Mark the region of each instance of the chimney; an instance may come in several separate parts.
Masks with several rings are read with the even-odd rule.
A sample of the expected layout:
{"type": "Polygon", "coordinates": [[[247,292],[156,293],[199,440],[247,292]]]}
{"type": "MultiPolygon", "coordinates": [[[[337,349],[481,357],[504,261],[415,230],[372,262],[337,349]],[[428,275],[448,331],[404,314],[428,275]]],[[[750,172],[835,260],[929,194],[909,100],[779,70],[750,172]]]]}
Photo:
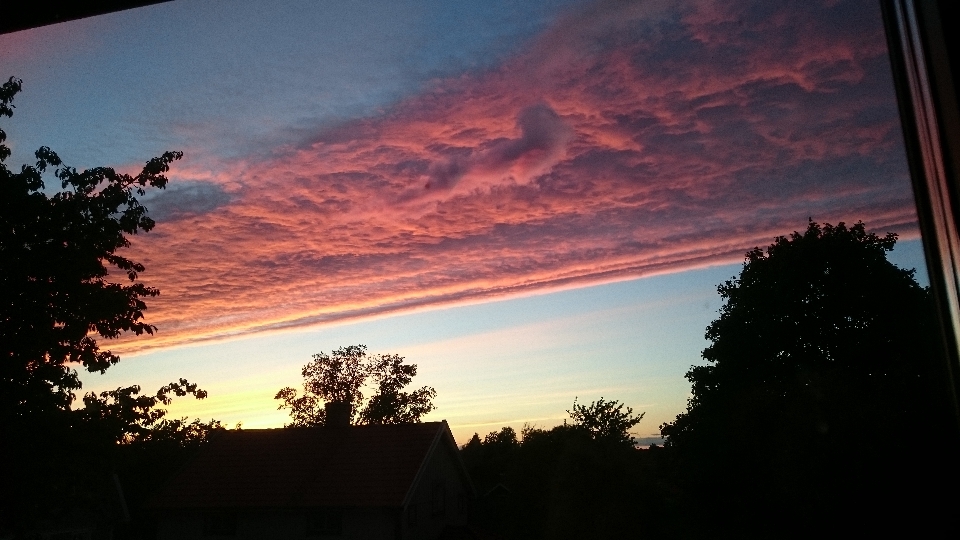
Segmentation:
{"type": "Polygon", "coordinates": [[[349,427],[352,414],[352,404],[348,402],[328,402],[324,404],[325,414],[325,426],[330,427],[349,427]]]}

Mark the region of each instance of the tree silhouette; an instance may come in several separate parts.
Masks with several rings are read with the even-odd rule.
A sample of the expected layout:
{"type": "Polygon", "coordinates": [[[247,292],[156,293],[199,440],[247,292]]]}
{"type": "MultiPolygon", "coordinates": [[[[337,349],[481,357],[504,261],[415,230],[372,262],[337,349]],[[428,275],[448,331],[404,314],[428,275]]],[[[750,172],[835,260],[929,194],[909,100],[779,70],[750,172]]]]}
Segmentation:
{"type": "Polygon", "coordinates": [[[417,365],[402,363],[405,358],[395,355],[379,355],[372,377],[377,389],[364,408],[360,411],[359,420],[361,424],[390,424],[419,422],[421,417],[436,408],[432,402],[437,392],[431,387],[425,386],[408,393],[402,391],[412,380],[417,373],[417,365]]]}
{"type": "Polygon", "coordinates": [[[700,494],[701,509],[710,512],[712,527],[727,521],[734,530],[758,526],[765,518],[780,523],[794,518],[809,527],[821,526],[828,515],[848,523],[842,513],[861,512],[857,519],[868,521],[893,510],[890,502],[898,491],[917,488],[912,479],[933,456],[950,421],[945,417],[939,378],[936,326],[929,292],[916,283],[913,270],[899,269],[885,258],[896,242],[895,233],[881,237],[867,232],[862,222],[850,227],[810,222],[805,232],[777,238],[765,252],[757,247],[749,252],[739,277],[717,287],[725,302],[718,317],[705,331],[710,345],[702,352],[707,365],[693,366],[686,375],[693,387],[686,411],[661,428],[668,446],[685,458],[693,492],[700,494]],[[921,434],[927,448],[902,440],[908,433],[921,434]]]}
{"type": "Polygon", "coordinates": [[[629,431],[641,421],[645,413],[634,417],[632,408],[628,407],[623,411],[625,405],[615,401],[605,401],[603,397],[598,400],[587,406],[578,404],[576,397],[572,409],[568,410],[573,426],[584,429],[589,432],[592,438],[602,440],[631,445],[635,442],[629,431]]]}
{"type": "MultiPolygon", "coordinates": [[[[124,333],[153,334],[155,327],[143,321],[146,299],[160,292],[136,280],[144,265],[120,255],[120,250],[130,245],[127,235],[150,231],[155,224],[137,198],[148,188],[164,188],[170,164],[183,156],[181,152],[168,152],[150,160],[135,177],[104,166],[80,171],[67,165],[47,146],[35,151],[36,165],[25,165],[16,173],[5,164],[12,151],[5,145],[6,133],[0,129],[0,355],[0,453],[4,456],[0,469],[0,535],[23,535],[39,520],[71,508],[98,505],[96,485],[113,472],[132,479],[129,500],[134,509],[167,468],[222,427],[219,422],[167,418],[161,406],[170,404],[170,395],[204,397],[206,393],[184,379],[165,386],[154,395],[141,395],[138,385],[83,397],[81,407],[75,407],[75,392],[82,387],[73,365],[101,373],[119,361],[119,356],[101,348],[98,339],[115,339],[124,333]],[[44,182],[51,176],[60,183],[60,191],[48,190],[44,182]],[[128,283],[110,280],[121,275],[128,283]]],[[[12,117],[14,96],[23,88],[20,80],[12,78],[0,86],[0,116],[12,117]]]]}
{"type": "Polygon", "coordinates": [[[514,429],[507,427],[488,433],[483,439],[476,433],[461,449],[461,455],[480,496],[472,512],[472,518],[476,526],[495,537],[532,539],[597,538],[618,538],[636,536],[637,523],[642,523],[643,533],[658,537],[660,524],[655,519],[661,494],[654,461],[663,450],[636,449],[628,431],[638,423],[642,415],[634,416],[631,408],[616,401],[601,398],[589,405],[575,403],[569,411],[569,421],[547,430],[525,424],[519,436],[514,429]]]}
{"type": "MultiPolygon", "coordinates": [[[[100,349],[96,337],[111,339],[125,332],[152,334],[156,327],[143,322],[144,298],[159,295],[159,291],[136,281],[144,266],[116,253],[130,244],[125,235],[152,230],[154,223],[135,196],[144,194],[144,187],[164,188],[170,163],[181,158],[181,152],[168,152],[147,162],[141,172],[134,177],[104,166],[80,171],[63,164],[57,154],[45,146],[36,151],[36,165],[24,167],[16,174],[3,163],[10,154],[9,148],[0,144],[0,340],[3,344],[4,359],[0,379],[0,399],[4,416],[26,414],[49,408],[68,408],[80,383],[69,363],[77,363],[92,372],[103,372],[120,359],[113,352],[100,349]],[[47,196],[43,175],[51,168],[63,191],[47,196]],[[126,285],[108,281],[108,265],[118,269],[131,283],[126,285]]],[[[0,89],[0,115],[11,117],[13,96],[21,89],[21,81],[11,78],[0,89]]],[[[0,131],[0,143],[7,135],[0,131]]]]}
{"type": "Polygon", "coordinates": [[[275,399],[283,401],[278,409],[289,409],[291,420],[288,427],[321,426],[326,422],[325,405],[331,403],[351,404],[351,423],[370,424],[390,424],[419,422],[421,417],[435,408],[432,401],[437,392],[431,387],[425,386],[408,393],[401,390],[411,383],[417,372],[416,364],[404,364],[404,358],[394,354],[368,355],[366,345],[352,345],[337,349],[329,355],[323,352],[313,355],[313,360],[302,368],[301,373],[304,379],[302,396],[292,387],[283,388],[275,395],[275,399]],[[364,406],[364,389],[369,385],[376,389],[364,406]]]}

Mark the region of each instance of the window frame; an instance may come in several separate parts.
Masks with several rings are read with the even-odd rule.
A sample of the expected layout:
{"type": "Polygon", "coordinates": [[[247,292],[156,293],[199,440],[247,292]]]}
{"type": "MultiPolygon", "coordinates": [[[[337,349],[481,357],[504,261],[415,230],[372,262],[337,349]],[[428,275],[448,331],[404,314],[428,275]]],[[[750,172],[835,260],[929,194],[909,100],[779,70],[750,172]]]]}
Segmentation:
{"type": "Polygon", "coordinates": [[[907,157],[931,288],[939,318],[944,352],[943,374],[950,394],[955,429],[960,427],[960,300],[960,153],[960,116],[955,81],[958,70],[957,53],[951,54],[951,45],[955,49],[957,38],[946,31],[945,24],[957,10],[944,0],[881,0],[881,5],[907,157]]]}

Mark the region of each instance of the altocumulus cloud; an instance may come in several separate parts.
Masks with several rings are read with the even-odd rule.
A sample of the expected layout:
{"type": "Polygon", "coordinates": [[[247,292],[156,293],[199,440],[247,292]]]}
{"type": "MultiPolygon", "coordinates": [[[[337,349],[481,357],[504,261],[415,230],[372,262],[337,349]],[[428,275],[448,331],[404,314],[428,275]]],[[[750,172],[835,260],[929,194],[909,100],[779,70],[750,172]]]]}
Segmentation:
{"type": "Polygon", "coordinates": [[[549,287],[624,278],[739,260],[746,249],[803,226],[809,216],[822,221],[863,220],[875,228],[912,233],[915,220],[879,13],[873,2],[859,0],[821,3],[697,2],[672,4],[596,2],[560,18],[534,42],[496,66],[447,78],[381,112],[316,133],[307,144],[277,151],[270,159],[248,159],[206,181],[230,187],[221,191],[187,183],[181,208],[165,210],[172,217],[202,211],[202,218],[180,218],[137,240],[136,248],[149,265],[143,278],[164,292],[150,303],[149,320],[161,329],[156,337],[120,343],[123,350],[166,346],[549,287]]]}
{"type": "Polygon", "coordinates": [[[160,222],[167,222],[183,218],[207,213],[227,204],[231,197],[219,184],[203,181],[180,180],[170,183],[163,191],[155,190],[149,191],[145,196],[141,198],[141,202],[148,208],[150,217],[160,222]]]}

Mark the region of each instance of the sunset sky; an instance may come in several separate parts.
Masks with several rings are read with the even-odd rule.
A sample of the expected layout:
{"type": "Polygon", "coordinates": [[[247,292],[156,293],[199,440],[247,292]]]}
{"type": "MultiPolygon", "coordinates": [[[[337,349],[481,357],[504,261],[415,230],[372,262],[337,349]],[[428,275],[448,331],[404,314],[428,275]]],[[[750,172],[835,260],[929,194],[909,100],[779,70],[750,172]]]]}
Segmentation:
{"type": "Polygon", "coordinates": [[[147,391],[183,376],[211,392],[208,400],[175,402],[171,412],[257,427],[281,426],[286,417],[272,397],[282,386],[299,386],[299,369],[314,353],[363,342],[374,352],[398,353],[421,367],[415,383],[436,387],[438,408],[428,419],[448,419],[458,441],[506,426],[560,424],[574,399],[618,399],[647,414],[635,433],[647,442],[684,407],[690,388],[683,375],[706,344],[702,334],[721,306],[715,285],[737,274],[745,251],[816,222],[863,221],[875,232],[900,232],[902,240],[892,259],[926,281],[878,4],[873,0],[809,2],[576,2],[393,2],[179,1],[0,36],[0,75],[24,80],[13,119],[4,119],[15,170],[45,144],[76,168],[109,165],[132,173],[164,150],[183,150],[167,189],[142,198],[159,225],[135,239],[127,255],[145,264],[142,280],[162,293],[148,302],[147,320],[159,328],[157,335],[105,343],[124,359],[104,375],[83,374],[84,391],[139,384],[147,391]]]}

